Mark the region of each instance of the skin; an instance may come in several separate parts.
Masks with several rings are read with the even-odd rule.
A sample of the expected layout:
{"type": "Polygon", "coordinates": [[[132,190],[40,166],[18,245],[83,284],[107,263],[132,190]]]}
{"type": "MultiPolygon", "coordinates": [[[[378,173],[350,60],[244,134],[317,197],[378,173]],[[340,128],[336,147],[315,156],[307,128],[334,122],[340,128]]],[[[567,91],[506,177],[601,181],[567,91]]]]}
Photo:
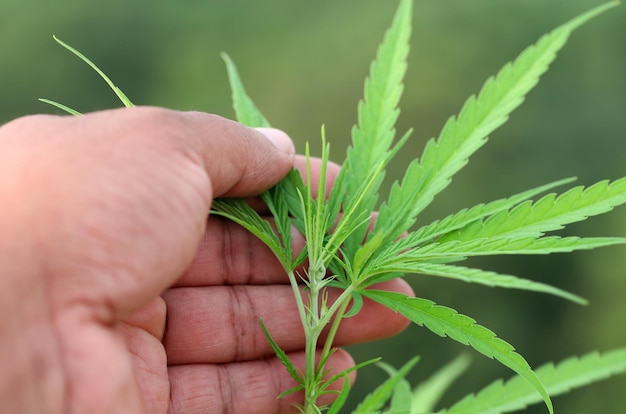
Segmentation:
{"type": "MultiPolygon", "coordinates": [[[[293,165],[303,170],[305,159],[296,155],[290,139],[281,130],[254,130],[211,114],[175,112],[158,108],[133,108],[98,112],[78,117],[37,115],[21,118],[0,127],[0,281],[0,367],[0,401],[5,412],[40,413],[294,413],[292,404],[303,399],[297,394],[276,400],[277,394],[296,385],[273,354],[258,324],[261,318],[276,340],[298,366],[304,365],[304,340],[288,279],[269,250],[243,229],[218,217],[207,218],[213,197],[254,197],[280,180],[293,165]]],[[[337,337],[337,346],[388,337],[407,327],[405,318],[368,301],[361,314],[344,322],[337,337]]],[[[339,349],[327,364],[336,372],[355,364],[348,353],[339,349]]],[[[396,279],[379,288],[412,294],[405,282],[396,279]]],[[[327,179],[331,182],[339,167],[332,166],[327,179]]],[[[303,246],[302,236],[295,238],[296,248],[303,246]]],[[[258,199],[250,200],[264,214],[258,199]]]]}

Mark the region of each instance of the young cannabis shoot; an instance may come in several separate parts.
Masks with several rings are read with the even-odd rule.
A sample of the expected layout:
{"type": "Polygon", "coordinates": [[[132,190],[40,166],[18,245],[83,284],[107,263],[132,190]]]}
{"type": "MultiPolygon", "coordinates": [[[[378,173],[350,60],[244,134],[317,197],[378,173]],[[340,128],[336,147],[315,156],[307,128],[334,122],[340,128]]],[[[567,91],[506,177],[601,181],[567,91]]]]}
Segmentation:
{"type": "MultiPolygon", "coordinates": [[[[602,5],[565,23],[544,36],[486,81],[479,93],[468,98],[458,115],[449,118],[438,137],[428,140],[421,156],[409,164],[403,178],[392,186],[388,199],[379,204],[379,193],[388,163],[410,138],[411,130],[395,140],[395,125],[407,61],[411,30],[412,0],[401,0],[393,21],[380,46],[365,84],[365,96],[358,106],[358,124],[352,129],[352,143],[328,198],[314,196],[328,194],[324,178],[313,188],[310,169],[304,179],[295,170],[261,197],[274,217],[273,227],[241,199],[215,199],[211,212],[230,219],[249,230],[273,251],[289,277],[306,337],[306,359],[304,371],[297,369],[260,321],[270,345],[298,386],[280,395],[303,391],[305,398],[302,413],[339,413],[350,391],[347,376],[351,371],[378,360],[372,359],[331,377],[325,363],[334,351],[333,342],[342,320],[358,313],[366,297],[398,312],[416,324],[468,346],[510,368],[518,375],[506,383],[497,382],[441,412],[456,413],[501,413],[520,409],[542,400],[550,413],[554,413],[550,396],[626,371],[626,348],[600,355],[595,353],[534,370],[512,346],[469,317],[425,299],[370,288],[374,284],[412,273],[460,280],[494,287],[517,288],[552,294],[582,304],[585,299],[555,287],[514,276],[458,265],[472,256],[515,254],[546,254],[587,249],[626,243],[626,237],[562,237],[551,233],[567,225],[606,212],[626,202],[626,177],[612,182],[601,181],[589,187],[576,186],[560,194],[551,193],[532,201],[535,197],[574,180],[560,180],[505,198],[467,208],[417,229],[412,229],[417,217],[451,181],[452,177],[468,163],[469,157],[486,143],[490,134],[503,124],[538,82],[574,30],[617,3],[602,5]],[[294,224],[306,238],[306,247],[298,253],[292,250],[291,229],[294,224]],[[319,397],[330,392],[338,393],[336,401],[326,408],[317,405],[319,397]],[[331,286],[342,291],[336,301],[329,301],[327,291],[331,286]],[[340,393],[329,387],[340,379],[345,383],[340,393]],[[373,225],[370,219],[376,208],[379,216],[373,225]],[[324,329],[328,331],[324,341],[319,340],[324,329]],[[305,262],[307,271],[298,271],[305,262]]],[[[418,362],[416,357],[399,370],[380,364],[390,378],[366,398],[353,413],[391,412],[404,413],[432,412],[438,396],[468,364],[462,359],[454,362],[412,392],[403,377],[418,362]]],[[[252,127],[266,127],[270,124],[248,97],[232,60],[223,54],[229,76],[237,121],[252,127]]],[[[94,64],[76,50],[55,39],[98,71],[127,107],[133,104],[94,64]]],[[[322,178],[325,174],[330,149],[322,128],[322,178]]],[[[45,100],[73,114],[79,113],[61,104],[45,100]]]]}

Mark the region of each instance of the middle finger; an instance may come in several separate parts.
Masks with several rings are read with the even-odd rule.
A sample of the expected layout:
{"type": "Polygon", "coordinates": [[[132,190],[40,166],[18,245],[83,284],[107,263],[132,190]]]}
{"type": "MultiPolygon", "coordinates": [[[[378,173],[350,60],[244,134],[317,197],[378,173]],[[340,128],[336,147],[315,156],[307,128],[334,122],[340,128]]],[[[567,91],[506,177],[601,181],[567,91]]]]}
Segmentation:
{"type": "MultiPolygon", "coordinates": [[[[274,355],[260,325],[261,319],[278,345],[287,352],[304,349],[305,338],[292,289],[289,285],[247,286],[224,286],[181,288],[171,289],[163,294],[168,309],[167,326],[163,341],[167,351],[169,364],[216,363],[250,360],[274,355]]],[[[335,345],[345,345],[383,338],[396,334],[406,327],[408,322],[402,315],[365,298],[361,311],[357,315],[343,320],[337,333],[335,345]]],[[[411,294],[411,288],[401,278],[375,285],[376,288],[411,294]]],[[[329,304],[339,296],[339,289],[329,289],[329,304]]]]}

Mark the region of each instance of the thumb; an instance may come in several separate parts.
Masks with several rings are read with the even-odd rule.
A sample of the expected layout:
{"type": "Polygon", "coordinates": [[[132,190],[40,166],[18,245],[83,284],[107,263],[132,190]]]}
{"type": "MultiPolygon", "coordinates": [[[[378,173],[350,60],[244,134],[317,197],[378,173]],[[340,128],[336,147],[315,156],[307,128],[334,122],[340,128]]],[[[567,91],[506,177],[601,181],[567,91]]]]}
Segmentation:
{"type": "Polygon", "coordinates": [[[214,115],[197,112],[182,113],[187,119],[187,127],[195,129],[196,133],[191,136],[202,138],[194,140],[196,145],[195,149],[201,158],[204,168],[210,179],[213,197],[242,197],[256,195],[268,189],[285,176],[293,164],[295,149],[292,140],[281,130],[270,128],[247,128],[235,122],[214,115]]]}
{"type": "Polygon", "coordinates": [[[6,171],[14,171],[20,185],[9,199],[21,200],[15,211],[15,226],[38,230],[28,234],[33,255],[59,282],[60,301],[81,302],[85,296],[92,297],[92,303],[105,302],[117,312],[128,313],[147,303],[180,276],[192,260],[205,229],[210,203],[214,197],[244,197],[256,195],[276,184],[292,167],[295,154],[292,142],[283,132],[271,129],[256,130],[218,116],[197,112],[180,112],[157,108],[138,107],[97,112],[79,117],[36,116],[24,118],[2,128],[2,151],[0,156],[6,171]],[[29,175],[21,173],[28,166],[29,175]]]}

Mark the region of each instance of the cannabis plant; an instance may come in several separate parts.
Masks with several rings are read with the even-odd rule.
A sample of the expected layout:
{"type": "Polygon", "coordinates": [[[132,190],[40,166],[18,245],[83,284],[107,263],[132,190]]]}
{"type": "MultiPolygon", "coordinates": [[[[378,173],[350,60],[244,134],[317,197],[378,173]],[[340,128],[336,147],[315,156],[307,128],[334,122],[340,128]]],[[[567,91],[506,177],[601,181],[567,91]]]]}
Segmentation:
{"type": "MultiPolygon", "coordinates": [[[[473,206],[418,228],[413,227],[419,214],[450,184],[452,177],[468,163],[469,157],[486,143],[490,134],[503,124],[538,82],[574,30],[617,3],[611,3],[592,9],[546,34],[486,81],[480,92],[466,100],[459,114],[448,119],[438,137],[428,140],[421,155],[408,165],[403,178],[392,185],[388,198],[380,202],[379,194],[387,165],[410,138],[411,130],[396,138],[395,123],[399,114],[398,103],[402,92],[411,32],[412,0],[401,0],[392,24],[380,46],[365,84],[365,96],[358,106],[358,122],[352,130],[352,142],[332,190],[324,187],[330,148],[322,128],[321,178],[314,187],[309,166],[304,178],[295,170],[262,196],[273,217],[273,226],[241,199],[215,199],[212,213],[228,218],[249,230],[271,249],[289,276],[306,340],[306,360],[304,370],[296,368],[287,355],[272,338],[272,333],[259,321],[270,344],[297,385],[280,395],[304,391],[304,404],[298,407],[302,413],[339,413],[348,397],[350,370],[330,375],[325,363],[334,351],[333,342],[342,320],[358,314],[365,298],[382,304],[436,334],[461,343],[513,370],[516,375],[510,380],[496,382],[438,413],[501,413],[515,411],[542,401],[553,414],[551,396],[626,371],[626,348],[569,359],[533,370],[514,347],[468,316],[427,299],[374,289],[372,285],[395,278],[416,274],[454,279],[495,287],[523,289],[552,294],[577,303],[585,303],[584,298],[546,284],[463,265],[463,261],[474,256],[536,254],[568,252],[626,243],[626,237],[563,237],[553,233],[567,225],[606,212],[626,202],[626,179],[601,181],[588,187],[576,186],[557,194],[549,191],[572,182],[572,178],[553,182],[509,197],[473,206]],[[292,250],[291,228],[295,225],[306,238],[306,247],[297,253],[292,250]],[[336,400],[328,406],[317,405],[321,395],[336,392],[336,400]],[[339,298],[330,302],[327,289],[340,288],[339,298]],[[344,384],[340,391],[331,391],[330,385],[338,381],[344,384]],[[370,223],[375,210],[378,218],[370,223]]],[[[379,362],[389,378],[359,404],[353,413],[431,413],[444,389],[468,366],[465,358],[455,360],[414,390],[404,378],[417,361],[415,357],[398,370],[379,362]]],[[[266,127],[270,124],[247,95],[233,62],[224,54],[237,120],[251,127],[266,127]]],[[[69,46],[59,41],[98,71],[128,107],[133,104],[91,61],[69,46]]],[[[57,103],[45,100],[73,114],[78,112],[57,103]]],[[[378,362],[376,358],[356,366],[378,362]]]]}

